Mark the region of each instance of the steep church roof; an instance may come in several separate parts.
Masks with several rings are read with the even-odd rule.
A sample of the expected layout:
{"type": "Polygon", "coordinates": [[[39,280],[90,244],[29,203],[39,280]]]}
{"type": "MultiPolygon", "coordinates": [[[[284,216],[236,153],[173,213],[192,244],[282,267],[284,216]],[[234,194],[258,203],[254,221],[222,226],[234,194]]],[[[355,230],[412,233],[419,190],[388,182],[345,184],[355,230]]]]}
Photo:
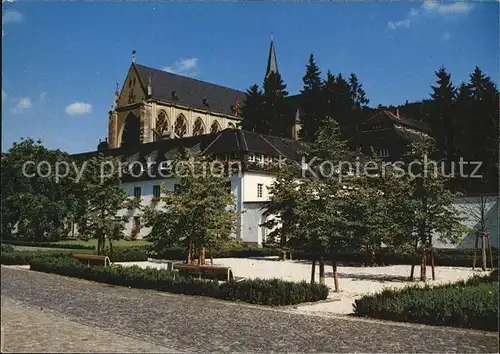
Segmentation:
{"type": "Polygon", "coordinates": [[[149,82],[151,86],[151,93],[150,98],[164,102],[180,105],[226,115],[235,116],[234,107],[245,99],[245,92],[222,86],[215,84],[202,81],[138,64],[133,63],[142,83],[143,87],[147,87],[149,82]]]}

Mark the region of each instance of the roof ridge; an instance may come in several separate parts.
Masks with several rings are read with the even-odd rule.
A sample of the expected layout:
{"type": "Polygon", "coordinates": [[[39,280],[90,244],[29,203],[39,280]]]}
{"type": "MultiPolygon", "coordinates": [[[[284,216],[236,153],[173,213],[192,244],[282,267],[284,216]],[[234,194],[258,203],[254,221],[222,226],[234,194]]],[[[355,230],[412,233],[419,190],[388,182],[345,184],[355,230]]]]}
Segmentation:
{"type": "Polygon", "coordinates": [[[137,64],[134,65],[138,66],[151,70],[153,70],[158,72],[165,73],[171,75],[177,76],[194,81],[196,81],[202,83],[220,87],[225,89],[229,89],[235,91],[241,92],[241,93],[245,94],[245,92],[241,90],[232,88],[228,86],[224,86],[210,82],[197,79],[187,76],[174,73],[159,69],[144,65],[135,63],[137,64]]]}

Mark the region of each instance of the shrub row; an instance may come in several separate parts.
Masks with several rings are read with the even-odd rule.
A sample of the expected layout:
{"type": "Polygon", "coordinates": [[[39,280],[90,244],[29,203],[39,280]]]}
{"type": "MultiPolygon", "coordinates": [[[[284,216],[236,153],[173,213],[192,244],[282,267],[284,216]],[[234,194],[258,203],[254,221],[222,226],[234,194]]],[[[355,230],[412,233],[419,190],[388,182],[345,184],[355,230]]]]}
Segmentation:
{"type": "Polygon", "coordinates": [[[73,249],[80,249],[93,250],[96,248],[91,245],[73,244],[69,244],[49,242],[36,242],[32,241],[10,240],[2,240],[2,244],[8,244],[16,246],[37,247],[50,248],[73,249]]]}
{"type": "MultiPolygon", "coordinates": [[[[471,267],[473,260],[473,250],[465,249],[435,249],[435,266],[452,266],[471,267]]],[[[268,248],[247,247],[229,250],[213,251],[213,258],[244,258],[274,256],[279,256],[279,250],[275,248],[268,248]]],[[[420,259],[418,255],[402,254],[398,254],[388,250],[377,251],[375,258],[376,265],[420,264],[420,259]]],[[[371,255],[364,252],[343,252],[336,255],[337,261],[347,263],[364,263],[371,264],[371,255]]],[[[173,260],[182,260],[186,258],[187,250],[179,248],[171,248],[159,253],[150,252],[150,257],[155,258],[173,260]]],[[[294,259],[312,260],[313,256],[307,252],[295,251],[292,255],[294,259]]],[[[497,265],[499,257],[499,252],[496,248],[493,252],[493,263],[497,265]]],[[[480,251],[478,257],[477,264],[480,265],[480,251]]],[[[209,257],[208,251],[205,257],[209,257]]],[[[431,262],[428,256],[428,264],[431,262]]],[[[488,265],[490,264],[488,258],[488,265]]]]}
{"type": "Polygon", "coordinates": [[[498,299],[499,293],[498,270],[487,277],[481,277],[477,276],[469,280],[435,287],[428,286],[423,287],[413,286],[398,290],[385,290],[378,294],[366,296],[355,301],[354,308],[355,315],[395,321],[412,322],[433,325],[442,325],[493,331],[498,331],[498,299]]]}
{"type": "MultiPolygon", "coordinates": [[[[223,250],[213,250],[211,255],[215,258],[249,258],[254,257],[277,256],[279,254],[278,250],[269,248],[246,247],[242,248],[239,248],[223,250]]],[[[177,247],[173,247],[165,250],[160,253],[156,253],[152,250],[149,255],[153,258],[173,260],[182,260],[186,259],[187,255],[187,250],[182,248],[177,247]]],[[[207,249],[206,257],[210,257],[210,253],[207,249]]],[[[197,257],[196,251],[194,256],[197,257]]]]}
{"type": "Polygon", "coordinates": [[[253,280],[233,281],[225,283],[183,277],[173,272],[162,269],[143,269],[137,266],[127,267],[111,267],[93,266],[89,267],[69,257],[53,257],[39,256],[31,259],[30,269],[38,271],[80,278],[109,284],[162,291],[181,294],[204,296],[225,300],[242,301],[254,304],[277,306],[282,305],[291,305],[306,302],[313,302],[326,299],[328,292],[326,285],[288,282],[277,279],[267,280],[257,279],[253,280]]]}
{"type": "Polygon", "coordinates": [[[2,246],[2,250],[0,259],[0,263],[6,265],[25,265],[29,264],[33,257],[41,256],[41,255],[57,257],[63,256],[67,256],[70,252],[58,251],[45,251],[41,250],[35,251],[19,251],[5,252],[2,246]]]}
{"type": "MultiPolygon", "coordinates": [[[[0,259],[2,264],[9,265],[25,265],[29,264],[31,259],[34,257],[42,255],[55,256],[60,256],[69,255],[73,253],[94,253],[89,250],[15,250],[11,245],[2,245],[2,251],[0,259]]],[[[109,256],[112,262],[143,261],[147,261],[148,257],[147,247],[140,246],[136,247],[113,247],[113,251],[112,253],[106,248],[105,254],[109,256]]]]}

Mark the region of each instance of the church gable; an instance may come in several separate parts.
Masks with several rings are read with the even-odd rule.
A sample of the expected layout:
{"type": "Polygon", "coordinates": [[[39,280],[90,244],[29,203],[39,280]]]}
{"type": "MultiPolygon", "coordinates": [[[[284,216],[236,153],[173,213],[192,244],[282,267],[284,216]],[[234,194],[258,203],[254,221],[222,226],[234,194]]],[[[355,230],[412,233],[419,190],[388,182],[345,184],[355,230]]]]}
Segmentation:
{"type": "MultiPolygon", "coordinates": [[[[118,99],[118,107],[126,106],[127,105],[141,102],[146,98],[146,93],[144,85],[133,64],[130,67],[125,80],[123,84],[121,92],[118,99]]],[[[147,81],[145,84],[147,85],[147,81]]]]}

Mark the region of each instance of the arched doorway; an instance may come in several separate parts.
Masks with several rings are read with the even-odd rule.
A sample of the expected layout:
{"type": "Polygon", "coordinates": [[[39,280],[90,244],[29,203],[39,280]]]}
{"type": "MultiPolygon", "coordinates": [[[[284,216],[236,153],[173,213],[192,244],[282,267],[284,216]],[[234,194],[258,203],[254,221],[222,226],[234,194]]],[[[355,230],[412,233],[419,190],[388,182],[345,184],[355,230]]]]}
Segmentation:
{"type": "Polygon", "coordinates": [[[122,135],[121,146],[124,147],[136,147],[140,145],[140,122],[139,118],[132,113],[130,113],[127,117],[124,124],[122,135]]]}

